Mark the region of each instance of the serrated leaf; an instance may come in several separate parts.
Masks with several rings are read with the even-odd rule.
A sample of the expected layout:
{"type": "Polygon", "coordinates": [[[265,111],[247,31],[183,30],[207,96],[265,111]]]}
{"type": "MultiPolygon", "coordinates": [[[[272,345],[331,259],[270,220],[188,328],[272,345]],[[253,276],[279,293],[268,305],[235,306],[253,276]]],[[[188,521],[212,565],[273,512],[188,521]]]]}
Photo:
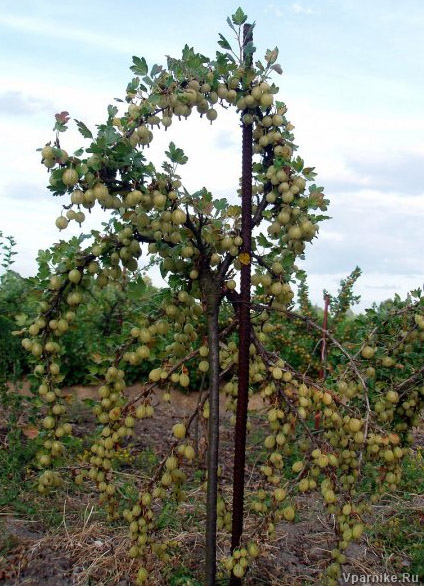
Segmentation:
{"type": "Polygon", "coordinates": [[[236,63],[235,62],[234,56],[229,53],[222,53],[218,51],[216,53],[216,63],[218,67],[218,71],[222,71],[220,72],[223,73],[227,71],[227,68],[228,62],[236,63]]]}
{"type": "Polygon", "coordinates": [[[254,46],[253,41],[249,41],[243,48],[244,54],[247,56],[251,55],[256,51],[256,47],[254,46]]]}
{"type": "Polygon", "coordinates": [[[215,200],[213,203],[214,207],[217,211],[221,211],[225,210],[228,206],[228,202],[226,198],[222,198],[218,200],[215,200]]]}
{"type": "Polygon", "coordinates": [[[308,179],[312,179],[317,176],[317,173],[314,172],[315,167],[305,167],[302,172],[305,178],[306,177],[308,179]]]}
{"type": "Polygon", "coordinates": [[[161,65],[155,64],[154,64],[151,70],[150,75],[152,77],[154,77],[158,75],[163,71],[163,67],[161,65]]]}
{"type": "Polygon", "coordinates": [[[240,7],[236,10],[236,11],[232,16],[232,20],[233,24],[237,25],[241,25],[245,23],[247,19],[247,16],[240,7]]]}
{"type": "Polygon", "coordinates": [[[224,49],[228,50],[232,50],[231,46],[227,39],[221,34],[219,33],[220,40],[218,41],[218,45],[219,45],[224,49]]]}
{"type": "Polygon", "coordinates": [[[273,65],[272,65],[271,69],[275,71],[279,74],[281,75],[283,72],[283,70],[280,64],[275,64],[273,65]]]}
{"type": "Polygon", "coordinates": [[[144,57],[140,58],[133,55],[132,60],[134,65],[130,67],[131,70],[138,75],[144,76],[147,75],[148,71],[148,66],[146,61],[144,57]]]}
{"type": "Polygon", "coordinates": [[[282,169],[286,164],[286,160],[282,157],[276,157],[274,160],[274,167],[277,169],[282,169]]]}
{"type": "Polygon", "coordinates": [[[26,425],[22,427],[22,432],[24,436],[30,439],[33,439],[37,437],[39,433],[39,429],[36,426],[32,425],[26,425]]]}
{"type": "Polygon", "coordinates": [[[58,123],[62,124],[66,124],[69,120],[70,119],[69,112],[65,111],[63,111],[60,113],[55,114],[55,118],[58,123]]]}
{"type": "Polygon", "coordinates": [[[112,105],[108,105],[108,114],[109,118],[114,118],[118,112],[118,108],[117,107],[112,105]]]}
{"type": "Polygon", "coordinates": [[[230,18],[231,17],[227,17],[226,21],[229,27],[235,32],[237,32],[230,18]]]}
{"type": "Polygon", "coordinates": [[[139,302],[141,297],[146,291],[146,283],[142,277],[138,276],[136,280],[129,283],[127,290],[128,298],[139,302]]]}
{"type": "Polygon", "coordinates": [[[180,148],[176,147],[175,143],[174,142],[170,142],[169,147],[169,151],[165,151],[165,154],[170,160],[172,162],[183,165],[184,164],[188,161],[188,157],[184,154],[184,151],[180,148]]]}
{"type": "Polygon", "coordinates": [[[127,92],[136,92],[139,86],[140,81],[139,77],[136,77],[131,80],[131,81],[127,86],[127,92]]]}
{"type": "Polygon", "coordinates": [[[28,315],[26,314],[18,314],[14,316],[17,325],[22,327],[23,326],[26,324],[28,317],[28,315]]]}
{"type": "Polygon", "coordinates": [[[257,240],[258,244],[263,247],[266,248],[270,248],[274,245],[272,243],[267,240],[265,236],[261,233],[258,237],[257,240]]]}
{"type": "Polygon", "coordinates": [[[103,138],[105,142],[105,146],[110,146],[119,140],[120,136],[112,126],[104,126],[99,133],[99,139],[103,138]]]}
{"type": "Polygon", "coordinates": [[[297,156],[295,160],[292,161],[292,166],[297,172],[301,172],[303,168],[304,164],[304,162],[302,158],[298,156],[297,156]]]}
{"type": "Polygon", "coordinates": [[[269,65],[273,65],[276,61],[278,57],[279,51],[278,47],[276,47],[272,50],[269,50],[269,48],[266,52],[265,59],[269,65]]]}

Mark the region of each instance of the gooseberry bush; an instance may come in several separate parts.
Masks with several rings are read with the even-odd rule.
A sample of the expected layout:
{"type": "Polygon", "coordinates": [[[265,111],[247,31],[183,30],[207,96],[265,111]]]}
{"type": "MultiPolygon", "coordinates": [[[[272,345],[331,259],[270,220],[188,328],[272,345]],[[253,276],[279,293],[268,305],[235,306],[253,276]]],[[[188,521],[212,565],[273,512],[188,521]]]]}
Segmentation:
{"type": "MultiPolygon", "coordinates": [[[[180,59],[168,57],[165,65],[148,66],[144,58],[134,57],[125,99],[108,107],[107,118],[94,135],[81,120],[75,122],[87,144],[70,156],[62,147],[60,138],[71,118],[66,111],[56,115],[55,140],[41,148],[42,163],[50,174],[49,189],[65,201],[55,226],[64,231],[70,223],[82,225],[91,208],[100,207],[108,218],[102,228],[60,247],[63,254],[49,263],[51,273],[35,320],[27,329],[22,345],[32,354],[38,394],[44,405],[41,423],[43,446],[37,454],[38,491],[45,495],[63,482],[56,466],[65,449],[64,439],[72,433],[61,388],[66,381],[62,368],[65,359],[62,341],[67,332],[75,328],[94,284],[99,290],[112,286],[125,297],[128,275],[137,275],[143,258],[159,267],[169,286],[158,303],[130,318],[123,331],[128,333],[103,360],[103,378],[93,410],[99,425],[88,459],[74,475],[75,484],[90,483],[95,486],[110,521],[126,521],[131,542],[128,555],[139,561],[135,577],[136,584],[148,583],[154,555],[162,563],[169,559],[168,544],[162,540],[158,518],[167,501],[184,502],[188,483],[200,482],[206,493],[206,534],[204,583],[211,585],[217,582],[217,529],[232,534],[232,547],[219,562],[218,575],[231,574],[231,584],[239,584],[260,553],[261,542],[274,536],[278,523],[295,521],[297,494],[317,490],[335,521],[335,544],[321,581],[336,585],[349,543],[361,537],[370,500],[359,488],[366,475],[372,490],[371,502],[400,481],[401,463],[411,441],[411,427],[417,423],[424,397],[423,371],[411,357],[424,339],[423,301],[420,292],[406,306],[388,308],[387,316],[356,330],[353,339],[337,339],[337,316],[347,312],[339,295],[340,307],[334,307],[334,324],[324,328],[307,299],[306,279],[296,264],[317,234],[328,205],[322,188],[314,184],[315,172],[298,155],[286,107],[271,76],[281,73],[277,48],[266,51],[264,60],[253,61],[252,29],[240,8],[227,21],[238,45],[235,50],[222,34],[213,60],[185,46],[180,59]],[[216,199],[205,186],[192,194],[184,185],[180,170],[187,162],[186,154],[171,141],[160,170],[148,160],[148,147],[158,133],[192,115],[203,119],[205,126],[219,121],[219,108],[235,108],[243,133],[244,162],[239,198],[249,199],[248,214],[239,200],[216,199]],[[262,396],[267,432],[257,464],[261,482],[243,506],[259,517],[255,534],[245,537],[235,525],[231,505],[225,496],[228,480],[219,476],[219,403],[233,414],[231,421],[243,435],[241,378],[246,377],[249,393],[262,396]],[[121,446],[131,440],[138,419],[155,418],[153,396],[168,401],[173,387],[202,393],[196,411],[172,427],[173,442],[152,477],[140,482],[138,500],[124,509],[113,462],[121,446]],[[207,475],[199,482],[193,427],[199,419],[207,423],[207,475]],[[129,401],[126,391],[125,371],[128,365],[138,370],[142,391],[129,401]],[[314,343],[326,343],[328,368],[324,377],[311,349],[314,343]],[[298,352],[285,333],[289,327],[308,340],[310,351],[298,352]],[[298,281],[301,304],[294,310],[294,285],[298,281]],[[247,367],[240,356],[247,347],[247,367]]],[[[240,478],[233,481],[233,492],[240,494],[240,478]]]]}

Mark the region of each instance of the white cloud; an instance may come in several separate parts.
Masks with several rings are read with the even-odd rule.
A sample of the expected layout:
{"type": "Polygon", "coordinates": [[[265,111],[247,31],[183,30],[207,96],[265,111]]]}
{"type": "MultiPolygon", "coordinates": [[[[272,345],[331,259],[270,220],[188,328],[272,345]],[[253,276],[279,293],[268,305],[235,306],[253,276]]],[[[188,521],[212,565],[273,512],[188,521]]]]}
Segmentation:
{"type": "MultiPolygon", "coordinates": [[[[0,25],[13,29],[21,33],[28,33],[37,35],[44,37],[54,38],[92,45],[105,51],[132,55],[134,51],[134,42],[132,38],[117,32],[116,35],[99,33],[94,30],[73,26],[67,22],[65,26],[61,23],[38,18],[34,16],[28,17],[9,15],[4,12],[0,14],[0,25]]],[[[153,47],[149,40],[149,46],[147,47],[149,54],[158,53],[159,47],[153,47]]]]}
{"type": "Polygon", "coordinates": [[[265,9],[265,13],[267,14],[271,14],[276,17],[279,18],[285,15],[284,14],[275,4],[268,4],[266,8],[265,9]]]}
{"type": "MultiPolygon", "coordinates": [[[[287,7],[290,11],[296,14],[313,15],[319,14],[319,12],[309,7],[307,7],[297,2],[296,2],[291,4],[291,5],[287,7]]],[[[279,7],[274,4],[268,4],[265,9],[265,14],[271,14],[278,18],[283,17],[284,13],[279,7]]]]}
{"type": "MultiPolygon", "coordinates": [[[[359,313],[370,307],[375,303],[379,304],[385,300],[393,298],[396,293],[400,295],[401,298],[405,298],[410,291],[424,286],[424,280],[422,275],[406,275],[398,274],[395,279],[391,272],[368,272],[361,275],[355,285],[353,291],[355,295],[360,295],[360,302],[352,308],[354,312],[359,313]]],[[[346,278],[351,271],[351,269],[345,272],[320,274],[315,274],[312,272],[308,272],[307,280],[310,290],[312,303],[323,306],[323,290],[327,290],[331,295],[337,295],[340,285],[340,281],[346,278]]]]}
{"type": "Polygon", "coordinates": [[[52,102],[43,98],[36,97],[17,91],[5,91],[0,94],[0,115],[5,114],[19,116],[23,114],[28,115],[34,114],[40,111],[52,109],[52,102]]]}
{"type": "Polygon", "coordinates": [[[403,296],[412,289],[422,286],[424,279],[424,266],[422,260],[422,227],[424,220],[424,197],[401,195],[394,193],[366,189],[334,194],[330,202],[329,215],[333,218],[321,224],[319,236],[306,251],[306,260],[300,264],[306,269],[314,302],[319,303],[322,297],[321,290],[325,288],[335,293],[341,278],[345,278],[357,265],[363,272],[355,290],[363,297],[359,308],[369,307],[373,301],[382,301],[398,293],[403,296]]]}
{"type": "Polygon", "coordinates": [[[291,11],[292,11],[297,14],[303,14],[307,15],[318,14],[318,11],[314,10],[310,7],[306,7],[299,3],[293,3],[290,7],[291,11]]]}
{"type": "Polygon", "coordinates": [[[320,232],[319,236],[320,240],[325,240],[333,242],[341,242],[344,240],[344,236],[340,233],[332,230],[326,230],[321,232],[320,232]]]}

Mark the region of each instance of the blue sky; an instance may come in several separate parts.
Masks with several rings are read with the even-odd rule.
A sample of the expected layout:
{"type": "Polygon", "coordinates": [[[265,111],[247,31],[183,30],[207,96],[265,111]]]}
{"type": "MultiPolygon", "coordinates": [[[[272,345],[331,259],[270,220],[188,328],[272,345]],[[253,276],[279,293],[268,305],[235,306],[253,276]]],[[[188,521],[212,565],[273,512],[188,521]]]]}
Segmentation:
{"type": "MultiPolygon", "coordinates": [[[[318,179],[331,199],[330,220],[321,228],[319,237],[308,249],[306,263],[314,301],[320,302],[323,287],[335,292],[339,281],[358,264],[364,271],[356,290],[362,295],[362,307],[423,285],[424,267],[421,250],[422,228],[424,221],[424,60],[424,3],[420,0],[276,0],[272,2],[244,1],[242,8],[256,24],[254,35],[258,58],[269,48],[279,47],[284,76],[276,76],[281,99],[287,103],[301,157],[318,170],[318,179]]],[[[48,177],[35,150],[54,137],[51,131],[55,112],[66,110],[92,127],[103,120],[107,105],[123,95],[130,77],[131,55],[145,56],[150,64],[163,63],[165,54],[179,56],[184,43],[213,58],[219,31],[231,39],[225,20],[241,3],[216,0],[212,6],[193,1],[165,2],[91,0],[55,3],[46,0],[16,1],[3,0],[0,18],[0,76],[0,122],[4,138],[0,145],[0,197],[2,204],[0,230],[17,238],[19,254],[14,268],[24,274],[33,274],[36,267],[34,260],[38,249],[47,247],[59,237],[53,223],[61,208],[60,201],[51,197],[45,187],[48,177]]],[[[239,131],[235,115],[222,112],[211,128],[202,121],[183,123],[157,138],[150,154],[155,158],[171,139],[184,148],[191,159],[183,177],[189,187],[208,186],[218,196],[232,197],[239,177],[239,131]],[[202,151],[198,143],[199,136],[204,137],[202,151]]],[[[80,145],[79,135],[65,133],[62,144],[69,152],[80,145]]],[[[94,213],[89,227],[100,219],[94,213]]]]}

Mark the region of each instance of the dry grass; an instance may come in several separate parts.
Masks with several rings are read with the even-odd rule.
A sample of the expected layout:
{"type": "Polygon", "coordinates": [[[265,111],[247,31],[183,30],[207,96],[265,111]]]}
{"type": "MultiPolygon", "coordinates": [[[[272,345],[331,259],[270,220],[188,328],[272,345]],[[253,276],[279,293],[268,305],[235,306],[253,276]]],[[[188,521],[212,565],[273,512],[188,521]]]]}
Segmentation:
{"type": "MultiPolygon", "coordinates": [[[[57,520],[55,525],[44,523],[39,533],[23,531],[32,521],[22,518],[5,526],[11,538],[2,548],[0,536],[0,583],[3,576],[4,586],[131,586],[141,561],[130,559],[127,554],[130,544],[127,525],[114,525],[104,522],[97,511],[96,498],[89,486],[75,493],[69,483],[41,504],[41,498],[25,494],[25,498],[40,503],[39,511],[46,511],[49,506],[54,510],[57,520]]],[[[334,546],[333,519],[326,513],[319,497],[310,494],[297,496],[295,500],[299,515],[295,523],[280,523],[276,528],[276,538],[267,538],[260,530],[260,516],[250,513],[246,515],[244,529],[245,540],[260,537],[261,555],[251,566],[244,582],[245,586],[320,586],[319,576],[330,556],[334,546]]],[[[156,586],[200,586],[204,554],[204,493],[198,488],[188,490],[187,501],[177,506],[170,501],[161,516],[161,542],[170,542],[170,560],[161,563],[154,555],[143,561],[151,576],[149,584],[156,586]],[[186,582],[176,580],[176,576],[187,576],[186,582]]],[[[360,544],[352,544],[347,551],[347,560],[343,570],[363,575],[393,570],[393,554],[384,543],[380,543],[373,538],[364,536],[360,544]]],[[[136,449],[164,451],[169,444],[169,415],[167,407],[158,406],[156,420],[144,422],[137,434],[140,444],[136,449]]],[[[401,508],[412,515],[419,515],[423,508],[423,496],[410,494],[410,501],[406,501],[401,493],[386,498],[384,502],[373,510],[370,526],[381,525],[390,520],[394,510],[401,508]]],[[[246,486],[247,500],[258,487],[258,476],[255,463],[262,444],[262,432],[259,419],[250,438],[255,447],[248,455],[248,472],[246,486]]],[[[232,440],[224,427],[221,448],[223,463],[223,496],[227,504],[231,504],[231,491],[229,484],[232,474],[232,440]]],[[[152,459],[143,468],[129,460],[116,476],[124,483],[137,484],[156,466],[152,459]]],[[[228,556],[230,547],[228,532],[221,531],[217,536],[218,558],[228,556]]],[[[191,398],[179,403],[180,416],[192,408],[191,398]]],[[[8,510],[0,511],[0,525],[2,513],[13,515],[13,507],[8,505],[8,510]]],[[[87,432],[87,423],[81,422],[81,433],[87,432]]],[[[79,403],[77,408],[84,412],[84,405],[79,403]]]]}

